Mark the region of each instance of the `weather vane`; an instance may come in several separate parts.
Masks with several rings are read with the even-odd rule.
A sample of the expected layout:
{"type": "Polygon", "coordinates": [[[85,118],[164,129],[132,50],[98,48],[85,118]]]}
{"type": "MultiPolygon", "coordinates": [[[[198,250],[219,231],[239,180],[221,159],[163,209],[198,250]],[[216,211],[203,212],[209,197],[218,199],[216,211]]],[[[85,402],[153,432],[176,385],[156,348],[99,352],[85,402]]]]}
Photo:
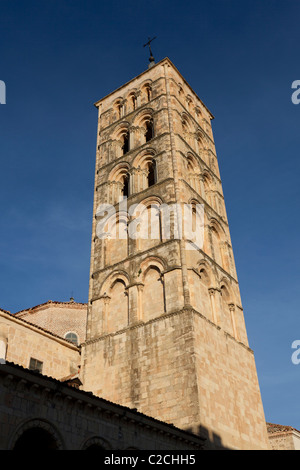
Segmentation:
{"type": "Polygon", "coordinates": [[[142,47],[144,47],[148,46],[149,48],[150,56],[149,60],[150,64],[149,66],[153,65],[154,61],[154,58],[152,52],[151,47],[150,45],[153,40],[157,38],[155,37],[154,36],[151,40],[150,37],[148,37],[148,42],[142,47]]]}

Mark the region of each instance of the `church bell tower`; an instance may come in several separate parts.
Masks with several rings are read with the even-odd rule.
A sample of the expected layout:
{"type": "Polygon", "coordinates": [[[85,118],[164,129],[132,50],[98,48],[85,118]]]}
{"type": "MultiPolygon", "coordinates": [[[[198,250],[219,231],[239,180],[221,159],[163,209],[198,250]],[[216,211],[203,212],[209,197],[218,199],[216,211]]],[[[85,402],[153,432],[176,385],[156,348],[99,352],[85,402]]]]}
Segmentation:
{"type": "Polygon", "coordinates": [[[221,447],[237,449],[268,449],[266,426],[253,353],[248,342],[211,124],[212,114],[167,57],[156,64],[151,63],[148,69],[95,104],[98,110],[98,121],[87,337],[82,347],[82,374],[83,388],[97,395],[184,429],[188,429],[207,438],[207,448],[221,447]]]}

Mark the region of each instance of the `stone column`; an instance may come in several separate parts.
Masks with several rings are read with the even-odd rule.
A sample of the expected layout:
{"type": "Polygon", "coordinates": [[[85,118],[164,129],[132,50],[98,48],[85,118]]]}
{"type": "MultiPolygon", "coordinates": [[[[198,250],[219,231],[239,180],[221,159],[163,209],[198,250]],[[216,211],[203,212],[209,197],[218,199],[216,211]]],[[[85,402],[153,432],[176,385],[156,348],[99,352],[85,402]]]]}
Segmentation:
{"type": "Polygon", "coordinates": [[[137,282],[133,284],[132,284],[127,287],[127,290],[129,298],[129,325],[135,324],[143,319],[142,306],[142,293],[144,285],[142,282],[137,282]]]}
{"type": "Polygon", "coordinates": [[[201,197],[205,200],[205,191],[204,182],[203,175],[201,175],[199,176],[200,186],[200,193],[201,197]]]}
{"type": "Polygon", "coordinates": [[[184,306],[184,295],[182,287],[180,282],[182,274],[180,268],[174,268],[163,273],[164,287],[164,292],[166,305],[165,306],[166,313],[182,309],[184,306]]]}
{"type": "Polygon", "coordinates": [[[139,90],[135,92],[136,100],[136,107],[140,107],[141,103],[141,91],[139,90]]]}
{"type": "Polygon", "coordinates": [[[212,317],[212,321],[216,324],[218,325],[219,323],[217,314],[216,303],[215,295],[216,289],[214,288],[210,288],[209,291],[211,305],[212,317]]]}
{"type": "Polygon", "coordinates": [[[0,334],[0,364],[5,364],[6,360],[7,341],[7,337],[1,333],[0,334]]]}
{"type": "Polygon", "coordinates": [[[130,152],[136,145],[136,140],[135,135],[137,128],[134,126],[132,126],[128,128],[129,134],[129,148],[130,152]]]}
{"type": "Polygon", "coordinates": [[[235,315],[236,315],[235,310],[235,306],[234,304],[230,304],[228,305],[230,312],[231,316],[231,320],[233,332],[233,335],[235,339],[239,340],[239,338],[236,324],[236,320],[235,315]]]}

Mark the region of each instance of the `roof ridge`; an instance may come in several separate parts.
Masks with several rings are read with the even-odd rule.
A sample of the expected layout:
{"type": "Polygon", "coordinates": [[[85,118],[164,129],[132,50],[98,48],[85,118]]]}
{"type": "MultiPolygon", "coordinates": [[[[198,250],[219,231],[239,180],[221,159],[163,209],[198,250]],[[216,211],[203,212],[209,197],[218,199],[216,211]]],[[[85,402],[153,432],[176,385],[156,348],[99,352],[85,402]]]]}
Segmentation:
{"type": "Polygon", "coordinates": [[[48,304],[52,304],[57,305],[57,304],[70,305],[87,305],[89,304],[80,302],[72,301],[57,301],[49,300],[45,302],[26,309],[21,310],[14,313],[14,315],[17,315],[24,312],[28,312],[38,308],[44,306],[48,304]]]}

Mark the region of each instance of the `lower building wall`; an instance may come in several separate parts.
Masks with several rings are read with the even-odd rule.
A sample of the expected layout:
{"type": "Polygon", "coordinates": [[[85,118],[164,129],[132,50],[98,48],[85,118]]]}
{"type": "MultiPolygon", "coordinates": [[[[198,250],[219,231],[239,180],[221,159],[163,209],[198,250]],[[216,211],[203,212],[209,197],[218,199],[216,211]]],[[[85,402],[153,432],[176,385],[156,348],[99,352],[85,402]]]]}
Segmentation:
{"type": "Polygon", "coordinates": [[[199,424],[199,431],[204,430],[203,435],[208,432],[210,441],[217,445],[244,450],[261,449],[269,449],[269,444],[267,430],[253,352],[245,345],[237,341],[231,336],[194,311],[195,351],[200,412],[201,420],[199,424]]]}
{"type": "Polygon", "coordinates": [[[81,361],[79,349],[77,347],[63,339],[47,333],[33,325],[27,324],[21,320],[16,319],[11,316],[7,316],[3,315],[0,319],[0,330],[1,344],[5,344],[5,358],[1,359],[23,366],[22,367],[29,368],[30,358],[33,358],[43,363],[42,368],[42,372],[45,376],[49,376],[58,379],[77,373],[81,361]]]}
{"type": "Polygon", "coordinates": [[[162,316],[158,321],[153,321],[133,327],[129,327],[121,332],[104,336],[82,346],[82,373],[81,378],[84,390],[93,392],[94,394],[132,408],[136,408],[143,413],[169,423],[179,423],[187,427],[199,419],[197,403],[197,387],[194,361],[192,360],[193,338],[192,326],[189,316],[170,315],[162,316]],[[178,403],[184,403],[184,407],[178,407],[178,403]]]}
{"type": "Polygon", "coordinates": [[[120,332],[101,337],[82,346],[82,374],[83,389],[126,406],[136,408],[141,412],[181,428],[203,435],[207,438],[208,447],[247,449],[269,449],[269,444],[253,354],[249,348],[239,343],[211,322],[192,310],[183,310],[135,327],[128,328],[120,332]]]}
{"type": "Polygon", "coordinates": [[[5,364],[0,366],[0,450],[17,450],[35,453],[44,450],[82,450],[89,449],[124,450],[128,449],[147,450],[200,450],[203,444],[202,440],[188,433],[162,423],[125,408],[92,396],[39,374],[35,374],[18,366],[5,364]]]}
{"type": "Polygon", "coordinates": [[[269,436],[270,445],[272,450],[300,450],[300,435],[298,431],[289,431],[291,432],[274,433],[270,433],[269,436]]]}

